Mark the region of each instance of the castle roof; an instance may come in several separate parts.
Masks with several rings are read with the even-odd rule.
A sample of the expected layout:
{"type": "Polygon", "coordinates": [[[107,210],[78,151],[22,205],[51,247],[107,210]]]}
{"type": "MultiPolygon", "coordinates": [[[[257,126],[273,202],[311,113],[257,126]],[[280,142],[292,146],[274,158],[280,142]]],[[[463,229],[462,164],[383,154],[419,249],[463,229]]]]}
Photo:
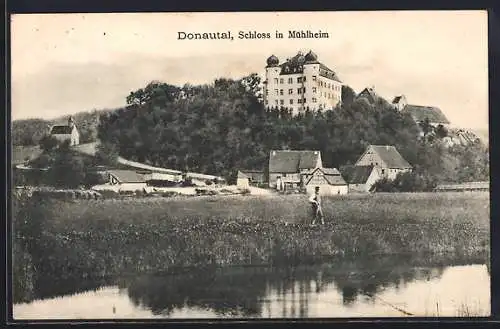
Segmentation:
{"type": "Polygon", "coordinates": [[[67,125],[54,125],[51,130],[51,134],[71,134],[73,129],[74,128],[67,125]]]}
{"type": "MultiPolygon", "coordinates": [[[[329,79],[339,82],[341,82],[337,74],[333,70],[329,68],[324,64],[318,61],[317,55],[314,52],[310,51],[305,55],[299,52],[294,56],[290,58],[286,61],[279,65],[281,69],[280,75],[284,75],[293,74],[303,73],[303,65],[312,64],[320,64],[320,75],[329,79]]],[[[279,66],[273,62],[278,57],[273,57],[274,55],[268,58],[268,66],[279,66]],[[274,63],[271,65],[270,63],[274,63]]]]}

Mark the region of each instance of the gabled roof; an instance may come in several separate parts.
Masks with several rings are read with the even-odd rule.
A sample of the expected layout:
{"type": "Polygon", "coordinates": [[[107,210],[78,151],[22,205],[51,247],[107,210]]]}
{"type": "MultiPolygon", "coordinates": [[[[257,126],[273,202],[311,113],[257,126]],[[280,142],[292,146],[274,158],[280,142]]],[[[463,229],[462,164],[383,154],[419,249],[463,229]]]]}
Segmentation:
{"type": "Polygon", "coordinates": [[[341,175],[325,175],[324,177],[330,185],[344,185],[348,184],[346,182],[341,175]]]}
{"type": "Polygon", "coordinates": [[[51,134],[71,134],[73,129],[73,128],[67,125],[54,125],[51,130],[51,134]]]}
{"type": "Polygon", "coordinates": [[[370,87],[371,88],[366,88],[361,91],[356,97],[357,98],[368,98],[372,103],[376,101],[379,97],[377,93],[375,92],[374,88],[370,87]]]}
{"type": "Polygon", "coordinates": [[[393,99],[392,104],[396,104],[400,102],[399,101],[403,98],[402,94],[401,96],[397,96],[393,99]]]}
{"type": "Polygon", "coordinates": [[[307,150],[302,151],[290,150],[283,150],[277,151],[270,151],[269,166],[269,172],[274,173],[295,173],[300,171],[304,169],[311,169],[315,168],[317,163],[320,158],[320,152],[307,150]]]}
{"type": "Polygon", "coordinates": [[[407,104],[401,112],[404,113],[408,113],[412,116],[414,120],[418,122],[423,121],[427,118],[432,123],[436,123],[447,124],[451,123],[448,120],[438,107],[413,105],[407,104]]]}
{"type": "Polygon", "coordinates": [[[314,169],[310,169],[304,172],[305,175],[311,177],[307,177],[305,181],[306,185],[311,181],[314,176],[314,173],[319,172],[321,172],[326,181],[331,185],[346,185],[346,183],[341,174],[336,168],[318,168],[314,169]]]}
{"type": "Polygon", "coordinates": [[[374,168],[375,167],[370,165],[368,166],[347,166],[341,167],[341,171],[343,176],[348,183],[351,184],[365,184],[372,172],[374,168]]]}
{"type": "Polygon", "coordinates": [[[367,149],[360,158],[363,157],[366,152],[371,149],[379,155],[382,160],[386,165],[389,168],[402,169],[411,168],[411,166],[402,156],[397,150],[394,146],[388,145],[369,145],[367,149]]]}
{"type": "Polygon", "coordinates": [[[113,176],[121,183],[143,183],[146,181],[143,175],[141,175],[134,171],[128,170],[111,170],[107,172],[113,176]]]}

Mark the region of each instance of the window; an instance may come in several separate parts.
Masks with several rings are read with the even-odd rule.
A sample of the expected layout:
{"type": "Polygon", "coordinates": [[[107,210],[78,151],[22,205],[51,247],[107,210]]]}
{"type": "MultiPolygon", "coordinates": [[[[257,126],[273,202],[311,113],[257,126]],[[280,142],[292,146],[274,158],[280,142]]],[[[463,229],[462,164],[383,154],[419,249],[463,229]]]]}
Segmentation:
{"type": "Polygon", "coordinates": [[[277,100],[275,100],[275,104],[278,105],[279,105],[279,101],[277,100]]]}
{"type": "Polygon", "coordinates": [[[268,100],[265,100],[265,105],[268,105],[268,100]]]}
{"type": "Polygon", "coordinates": [[[284,105],[284,101],[282,98],[280,101],[280,105],[284,105]]]}
{"type": "Polygon", "coordinates": [[[297,102],[298,104],[302,104],[302,99],[299,98],[297,102]]]}
{"type": "Polygon", "coordinates": [[[303,88],[303,93],[307,92],[306,91],[306,88],[304,86],[303,88]]]}
{"type": "Polygon", "coordinates": [[[293,83],[293,78],[288,78],[288,83],[291,84],[293,83]]]}
{"type": "Polygon", "coordinates": [[[312,76],[312,81],[316,81],[317,80],[317,76],[313,75],[315,76],[312,76]]]}
{"type": "Polygon", "coordinates": [[[312,102],[315,103],[317,102],[317,99],[316,98],[312,98],[312,102]]]}
{"type": "Polygon", "coordinates": [[[283,95],[283,89],[280,89],[280,95],[283,95]]]}
{"type": "Polygon", "coordinates": [[[283,84],[284,83],[284,79],[282,78],[280,78],[280,84],[283,84]]]}
{"type": "Polygon", "coordinates": [[[302,77],[298,77],[297,79],[297,83],[301,83],[302,81],[302,77]]]}
{"type": "Polygon", "coordinates": [[[276,84],[278,84],[278,78],[274,78],[275,85],[276,84]]]}
{"type": "Polygon", "coordinates": [[[381,172],[383,174],[385,174],[385,169],[382,169],[381,172]]]}
{"type": "Polygon", "coordinates": [[[278,95],[279,91],[278,89],[275,89],[275,94],[278,95]]]}
{"type": "Polygon", "coordinates": [[[283,177],[287,177],[287,174],[285,173],[283,173],[283,177]]]}
{"type": "Polygon", "coordinates": [[[293,89],[289,89],[288,92],[288,94],[293,94],[293,89]]]}
{"type": "Polygon", "coordinates": [[[267,88],[265,91],[266,96],[267,95],[269,94],[269,90],[267,88]]]}
{"type": "Polygon", "coordinates": [[[302,81],[305,82],[306,82],[306,77],[303,77],[302,81]]]}
{"type": "Polygon", "coordinates": [[[290,105],[293,105],[293,99],[290,99],[289,101],[290,105]]]}
{"type": "Polygon", "coordinates": [[[302,92],[302,88],[298,88],[297,90],[298,94],[301,94],[302,92]]]}
{"type": "Polygon", "coordinates": [[[312,87],[312,92],[315,93],[317,92],[317,88],[316,87],[312,87]]]}

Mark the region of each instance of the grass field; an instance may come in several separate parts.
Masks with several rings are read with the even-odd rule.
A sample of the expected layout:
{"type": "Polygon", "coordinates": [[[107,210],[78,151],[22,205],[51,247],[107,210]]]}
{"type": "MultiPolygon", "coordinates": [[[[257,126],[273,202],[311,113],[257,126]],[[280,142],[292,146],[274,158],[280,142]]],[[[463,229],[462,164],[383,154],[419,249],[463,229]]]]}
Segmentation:
{"type": "Polygon", "coordinates": [[[327,257],[353,257],[379,254],[418,253],[445,254],[469,257],[489,252],[490,239],[489,228],[489,194],[482,192],[462,193],[433,193],[350,195],[323,199],[326,225],[310,226],[309,207],[306,195],[270,196],[252,196],[153,198],[114,200],[45,201],[17,207],[19,211],[14,219],[14,243],[20,245],[19,250],[26,250],[33,262],[38,274],[67,276],[78,275],[98,277],[128,272],[149,272],[166,271],[176,267],[214,265],[301,264],[327,257]]]}

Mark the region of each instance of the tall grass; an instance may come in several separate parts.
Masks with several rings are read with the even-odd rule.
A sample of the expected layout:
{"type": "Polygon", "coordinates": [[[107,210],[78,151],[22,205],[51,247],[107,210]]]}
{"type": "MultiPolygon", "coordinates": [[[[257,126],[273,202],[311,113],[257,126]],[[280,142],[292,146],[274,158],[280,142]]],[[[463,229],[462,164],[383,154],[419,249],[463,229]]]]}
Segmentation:
{"type": "Polygon", "coordinates": [[[263,197],[252,196],[239,197],[203,197],[197,198],[181,197],[172,199],[154,198],[119,200],[84,200],[64,201],[32,200],[30,205],[23,206],[14,220],[18,222],[16,239],[22,241],[32,258],[37,272],[62,277],[83,276],[103,277],[123,273],[167,271],[179,267],[214,265],[302,264],[326,257],[351,257],[379,254],[412,253],[452,254],[462,257],[471,257],[489,251],[489,199],[486,193],[424,193],[420,194],[382,194],[325,198],[323,202],[326,225],[312,227],[307,198],[299,195],[263,197]]]}

